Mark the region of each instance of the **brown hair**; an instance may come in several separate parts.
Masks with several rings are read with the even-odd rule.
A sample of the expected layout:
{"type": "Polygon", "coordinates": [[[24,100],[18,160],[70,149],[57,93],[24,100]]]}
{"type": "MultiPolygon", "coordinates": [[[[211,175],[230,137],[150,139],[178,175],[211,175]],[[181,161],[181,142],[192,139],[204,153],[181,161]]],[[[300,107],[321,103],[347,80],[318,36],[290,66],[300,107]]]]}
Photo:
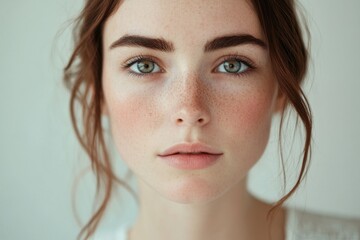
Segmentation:
{"type": "MultiPolygon", "coordinates": [[[[79,233],[78,239],[87,239],[93,235],[103,215],[111,197],[115,181],[121,184],[133,193],[127,183],[117,178],[113,170],[104,139],[101,118],[103,96],[102,85],[102,34],[104,25],[109,16],[115,12],[119,6],[121,0],[88,0],[79,16],[75,21],[74,34],[75,48],[64,71],[64,82],[71,92],[70,105],[70,110],[72,122],[78,140],[90,158],[92,168],[97,180],[97,192],[104,190],[102,201],[92,217],[79,233]],[[79,103],[82,111],[80,116],[77,116],[76,103],[79,103]]],[[[309,163],[311,146],[312,119],[309,104],[301,88],[307,69],[308,61],[308,52],[305,46],[299,22],[295,9],[295,0],[251,0],[257,14],[268,43],[273,70],[278,81],[280,91],[286,96],[286,101],[281,118],[279,135],[281,149],[281,133],[284,117],[284,113],[288,105],[291,105],[302,122],[306,133],[302,156],[302,163],[297,181],[288,193],[275,203],[269,212],[268,217],[274,213],[297,189],[305,175],[309,163]]]]}

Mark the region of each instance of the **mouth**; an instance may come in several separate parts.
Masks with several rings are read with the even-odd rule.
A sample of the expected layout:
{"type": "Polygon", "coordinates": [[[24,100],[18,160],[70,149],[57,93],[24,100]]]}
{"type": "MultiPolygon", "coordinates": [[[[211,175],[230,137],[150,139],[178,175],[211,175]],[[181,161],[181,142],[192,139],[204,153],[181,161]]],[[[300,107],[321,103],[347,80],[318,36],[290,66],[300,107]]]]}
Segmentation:
{"type": "Polygon", "coordinates": [[[185,155],[192,155],[207,154],[212,155],[216,155],[218,154],[214,154],[207,152],[177,152],[172,154],[166,155],[164,156],[176,155],[180,155],[178,154],[185,155]]]}
{"type": "Polygon", "coordinates": [[[169,165],[176,168],[190,170],[201,169],[209,167],[215,163],[220,158],[223,153],[213,148],[203,144],[180,144],[169,148],[162,153],[157,155],[169,165]]]}
{"type": "Polygon", "coordinates": [[[205,144],[199,143],[185,143],[183,144],[178,144],[171,147],[162,152],[159,156],[165,156],[181,154],[196,155],[203,154],[216,155],[220,155],[224,154],[220,151],[216,149],[205,144]]]}

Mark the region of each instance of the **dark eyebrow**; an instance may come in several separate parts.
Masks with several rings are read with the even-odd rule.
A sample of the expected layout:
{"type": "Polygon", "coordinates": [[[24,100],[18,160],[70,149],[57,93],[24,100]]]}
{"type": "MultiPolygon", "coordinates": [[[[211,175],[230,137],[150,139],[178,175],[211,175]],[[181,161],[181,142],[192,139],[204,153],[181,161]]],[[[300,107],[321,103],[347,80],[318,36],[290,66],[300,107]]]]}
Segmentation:
{"type": "Polygon", "coordinates": [[[207,42],[204,48],[204,52],[208,52],[217,50],[223,48],[231,47],[239,45],[247,44],[251,44],[259,46],[265,49],[267,48],[267,46],[265,42],[251,35],[247,34],[241,34],[237,35],[232,35],[219,37],[214,39],[214,40],[207,42]]]}
{"type": "MultiPolygon", "coordinates": [[[[175,49],[173,43],[165,40],[162,38],[152,38],[143,36],[135,35],[125,35],[120,38],[110,45],[110,50],[120,46],[138,46],[158,50],[166,52],[173,52],[175,49]]],[[[223,48],[232,47],[245,44],[253,44],[261,47],[265,49],[268,47],[265,42],[251,35],[247,34],[240,34],[238,35],[234,35],[224,36],[218,37],[206,43],[204,48],[204,52],[208,52],[217,50],[223,48]]]]}
{"type": "Polygon", "coordinates": [[[153,49],[162,51],[167,52],[171,52],[175,49],[172,43],[165,40],[161,38],[153,38],[145,37],[137,35],[124,35],[124,36],[115,41],[112,45],[111,43],[110,49],[112,49],[121,46],[138,46],[153,49]]]}

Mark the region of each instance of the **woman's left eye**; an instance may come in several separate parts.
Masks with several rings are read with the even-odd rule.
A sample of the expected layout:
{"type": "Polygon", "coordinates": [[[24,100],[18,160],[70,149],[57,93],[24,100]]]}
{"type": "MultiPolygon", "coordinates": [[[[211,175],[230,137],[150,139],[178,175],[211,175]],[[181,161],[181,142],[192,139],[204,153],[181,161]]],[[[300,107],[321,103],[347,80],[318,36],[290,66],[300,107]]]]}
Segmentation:
{"type": "Polygon", "coordinates": [[[225,61],[218,66],[217,69],[218,72],[226,73],[230,73],[237,74],[242,73],[248,70],[250,67],[248,64],[243,61],[236,59],[231,59],[225,61]]]}

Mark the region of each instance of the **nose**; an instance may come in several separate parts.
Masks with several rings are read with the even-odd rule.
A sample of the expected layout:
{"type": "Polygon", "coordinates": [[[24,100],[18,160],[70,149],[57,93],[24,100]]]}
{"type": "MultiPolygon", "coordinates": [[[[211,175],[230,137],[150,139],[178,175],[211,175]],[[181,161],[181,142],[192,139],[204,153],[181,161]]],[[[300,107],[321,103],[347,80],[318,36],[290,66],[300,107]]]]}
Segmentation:
{"type": "Polygon", "coordinates": [[[184,125],[185,126],[202,126],[208,123],[209,121],[209,117],[202,112],[200,111],[194,111],[187,109],[184,108],[182,111],[179,111],[174,121],[176,125],[180,126],[184,125]]]}
{"type": "Polygon", "coordinates": [[[187,77],[185,80],[179,81],[180,83],[176,84],[173,94],[171,98],[174,99],[174,107],[172,117],[172,121],[175,125],[180,126],[186,126],[190,127],[192,126],[201,127],[207,124],[210,120],[209,106],[210,100],[208,90],[206,86],[202,83],[200,79],[192,77],[187,77]]]}

